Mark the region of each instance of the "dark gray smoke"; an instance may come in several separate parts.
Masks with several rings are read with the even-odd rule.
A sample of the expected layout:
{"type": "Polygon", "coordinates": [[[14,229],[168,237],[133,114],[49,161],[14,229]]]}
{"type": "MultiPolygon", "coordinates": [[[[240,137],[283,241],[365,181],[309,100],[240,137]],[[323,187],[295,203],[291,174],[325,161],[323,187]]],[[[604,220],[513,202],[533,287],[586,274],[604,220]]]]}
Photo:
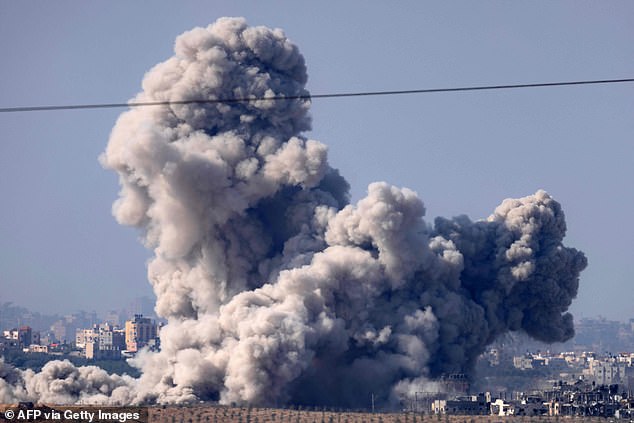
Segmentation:
{"type": "MultiPolygon", "coordinates": [[[[365,405],[371,392],[386,403],[401,395],[421,390],[442,374],[471,371],[475,358],[498,336],[509,331],[523,331],[546,342],[565,341],[574,335],[572,317],[566,311],[577,293],[579,274],[587,264],[583,253],[562,244],[566,228],[561,206],[543,191],[521,199],[504,201],[487,220],[473,222],[464,216],[453,219],[437,219],[433,228],[424,222],[424,204],[413,191],[381,183],[370,184],[367,196],[354,205],[348,205],[348,183],[328,164],[326,145],[301,135],[310,128],[309,101],[300,99],[276,101],[261,98],[307,95],[305,59],[280,30],[247,26],[243,19],[220,19],[214,24],[185,33],[176,39],[175,56],[154,67],[145,77],[142,91],[134,101],[171,101],[195,99],[254,98],[252,102],[135,108],[120,115],[101,161],[120,175],[121,193],[112,210],[120,223],[141,228],[146,246],[155,252],[147,271],[157,297],[156,312],[169,321],[161,334],[161,353],[142,353],[134,362],[144,371],[141,379],[133,381],[103,375],[102,397],[92,395],[92,384],[81,385],[91,401],[107,396],[107,401],[176,403],[202,399],[219,399],[222,403],[281,404],[286,402],[346,406],[365,405]]],[[[41,392],[15,381],[5,385],[18,386],[8,398],[35,398],[41,392]]]]}

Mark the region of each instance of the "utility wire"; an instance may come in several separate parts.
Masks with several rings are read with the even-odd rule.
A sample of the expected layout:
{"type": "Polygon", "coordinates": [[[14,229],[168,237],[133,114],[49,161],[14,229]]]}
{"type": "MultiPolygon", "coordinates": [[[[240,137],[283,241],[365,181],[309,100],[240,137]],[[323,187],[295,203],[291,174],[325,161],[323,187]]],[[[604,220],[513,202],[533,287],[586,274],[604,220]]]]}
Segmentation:
{"type": "Polygon", "coordinates": [[[592,80],[558,82],[499,85],[474,86],[447,88],[416,89],[410,90],[382,91],[339,93],[287,96],[275,96],[256,98],[243,97],[237,98],[200,99],[169,101],[133,102],[123,103],[106,103],[38,106],[8,107],[0,108],[0,113],[48,111],[63,110],[140,107],[172,105],[234,103],[245,103],[268,100],[278,101],[287,100],[307,100],[327,98],[374,96],[452,92],[475,91],[510,89],[564,86],[605,84],[634,82],[634,78],[620,79],[592,80]]]}

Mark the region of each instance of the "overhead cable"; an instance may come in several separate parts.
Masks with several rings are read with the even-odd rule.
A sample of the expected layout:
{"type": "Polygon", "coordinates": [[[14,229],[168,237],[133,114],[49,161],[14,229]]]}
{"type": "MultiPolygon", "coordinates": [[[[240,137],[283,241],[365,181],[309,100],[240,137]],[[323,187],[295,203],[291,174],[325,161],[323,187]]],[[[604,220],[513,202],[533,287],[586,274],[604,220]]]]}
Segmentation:
{"type": "Polygon", "coordinates": [[[376,91],[341,93],[312,94],[289,96],[247,97],[200,99],[117,103],[104,103],[57,105],[31,106],[7,107],[0,108],[0,113],[48,111],[65,110],[91,109],[162,106],[195,104],[244,103],[263,101],[304,100],[351,97],[399,95],[408,94],[418,94],[493,90],[547,87],[583,85],[609,84],[634,82],[634,78],[591,80],[556,82],[497,85],[472,86],[460,87],[381,91],[376,91]]]}

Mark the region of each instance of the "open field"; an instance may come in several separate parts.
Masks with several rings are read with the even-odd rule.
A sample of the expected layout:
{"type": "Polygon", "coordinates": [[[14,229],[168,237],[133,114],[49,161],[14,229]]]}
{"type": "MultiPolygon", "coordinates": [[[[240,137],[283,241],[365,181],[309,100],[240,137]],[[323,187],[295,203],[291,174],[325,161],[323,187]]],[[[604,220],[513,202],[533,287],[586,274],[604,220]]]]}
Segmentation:
{"type": "MultiPolygon", "coordinates": [[[[617,420],[613,418],[595,417],[540,416],[536,417],[518,416],[501,417],[497,416],[457,416],[418,414],[410,412],[392,413],[371,413],[367,412],[270,408],[230,407],[206,404],[187,406],[116,407],[82,406],[29,405],[6,404],[0,406],[0,422],[13,420],[5,418],[4,411],[11,409],[15,411],[33,409],[46,411],[56,410],[63,414],[63,410],[71,410],[77,412],[87,410],[97,415],[97,410],[112,412],[139,412],[140,420],[128,417],[127,422],[140,421],[174,423],[338,423],[594,423],[620,422],[631,423],[629,419],[617,420]]],[[[28,421],[40,422],[50,421],[67,422],[75,422],[84,420],[58,418],[49,420],[42,416],[28,421]]],[[[27,421],[26,419],[16,419],[15,421],[27,421]]],[[[112,422],[117,420],[107,420],[112,422]]]]}
{"type": "MultiPolygon", "coordinates": [[[[270,422],[281,423],[495,423],[499,422],[510,423],[571,423],[580,422],[589,423],[593,422],[602,423],[614,420],[601,417],[537,417],[515,416],[509,417],[487,416],[446,416],[426,415],[410,413],[384,413],[318,411],[287,409],[232,407],[202,405],[177,407],[173,406],[159,407],[150,407],[149,412],[149,422],[158,422],[177,423],[181,422],[192,423],[202,422],[231,423],[266,423],[270,422]]],[[[625,422],[628,420],[615,420],[625,422]]]]}

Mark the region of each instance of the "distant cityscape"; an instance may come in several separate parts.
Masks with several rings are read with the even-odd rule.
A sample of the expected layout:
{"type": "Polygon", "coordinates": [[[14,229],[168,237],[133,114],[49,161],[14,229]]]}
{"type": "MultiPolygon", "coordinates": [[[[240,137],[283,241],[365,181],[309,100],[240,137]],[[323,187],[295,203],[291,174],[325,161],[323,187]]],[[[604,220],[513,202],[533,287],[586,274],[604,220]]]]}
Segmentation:
{"type": "MultiPolygon", "coordinates": [[[[478,359],[473,375],[452,374],[443,377],[430,392],[420,392],[401,398],[402,410],[428,414],[467,415],[523,415],[530,416],[551,415],[596,416],[630,418],[634,415],[634,319],[624,322],[597,318],[582,320],[576,323],[576,336],[566,343],[544,344],[520,334],[505,335],[492,344],[478,359]]],[[[143,297],[136,299],[124,308],[99,316],[94,312],[78,312],[62,316],[41,314],[10,303],[0,304],[0,352],[5,360],[18,367],[30,367],[24,357],[41,357],[40,364],[52,359],[75,358],[111,370],[105,363],[123,362],[143,349],[160,350],[160,331],[165,322],[158,319],[153,310],[153,300],[143,297]]]]}
{"type": "Polygon", "coordinates": [[[112,311],[103,316],[99,317],[96,312],[87,312],[81,311],[63,316],[55,315],[45,315],[8,303],[0,304],[0,327],[2,334],[0,341],[0,352],[21,352],[27,354],[45,354],[56,356],[80,357],[89,360],[119,360],[131,357],[144,347],[154,351],[160,349],[160,329],[164,323],[155,317],[152,299],[145,297],[135,299],[125,309],[112,311]]]}
{"type": "Polygon", "coordinates": [[[475,368],[475,377],[471,378],[461,375],[449,375],[440,380],[440,388],[435,392],[419,392],[402,399],[404,409],[435,414],[462,415],[581,416],[599,416],[631,419],[634,415],[634,318],[625,323],[597,318],[580,320],[576,325],[577,336],[565,343],[547,344],[536,341],[525,335],[511,334],[499,339],[480,356],[475,368]]]}

